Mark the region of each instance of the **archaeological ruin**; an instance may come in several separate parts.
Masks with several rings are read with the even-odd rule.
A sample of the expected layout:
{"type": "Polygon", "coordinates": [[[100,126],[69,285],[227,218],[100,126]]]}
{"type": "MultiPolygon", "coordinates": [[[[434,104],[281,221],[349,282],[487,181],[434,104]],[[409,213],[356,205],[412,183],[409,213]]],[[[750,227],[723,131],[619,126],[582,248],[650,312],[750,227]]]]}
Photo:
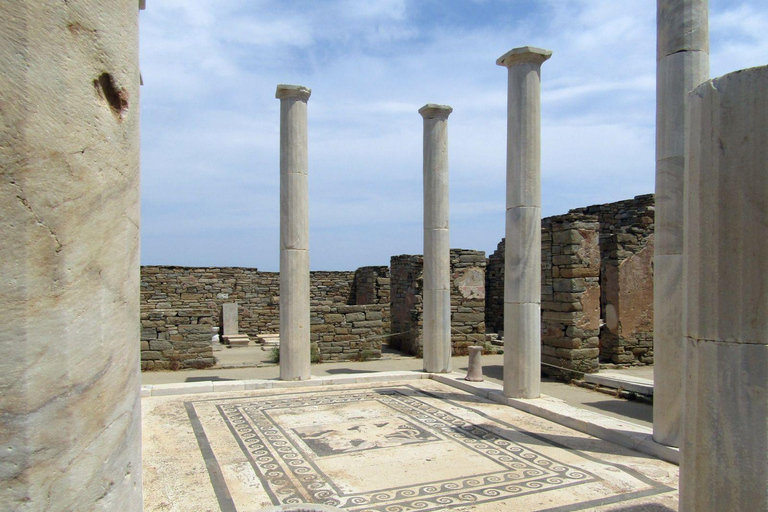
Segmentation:
{"type": "Polygon", "coordinates": [[[456,508],[542,510],[643,509],[709,512],[728,510],[768,511],[768,189],[768,65],[710,78],[707,0],[657,0],[656,193],[541,219],[541,66],[553,52],[530,46],[515,47],[496,61],[508,71],[505,235],[493,254],[449,247],[448,106],[428,103],[418,111],[423,121],[424,254],[392,255],[389,266],[371,266],[343,272],[310,271],[307,123],[309,87],[278,84],[280,148],[280,273],[230,267],[141,266],[139,246],[139,127],[138,6],[136,0],[40,2],[21,0],[5,4],[0,23],[0,280],[0,308],[10,320],[2,325],[0,396],[0,509],[129,511],[173,509],[185,500],[201,510],[268,510],[271,506],[404,511],[456,508]],[[601,365],[654,366],[653,430],[580,409],[541,394],[541,374],[567,379],[598,371],[601,365]],[[213,366],[222,343],[233,348],[261,343],[278,346],[280,378],[141,385],[141,371],[202,369],[213,366]],[[423,370],[314,376],[312,363],[381,359],[383,346],[423,358],[423,370]],[[501,384],[483,381],[476,365],[480,352],[504,351],[501,384]],[[452,370],[451,356],[473,353],[472,379],[452,370]]]}

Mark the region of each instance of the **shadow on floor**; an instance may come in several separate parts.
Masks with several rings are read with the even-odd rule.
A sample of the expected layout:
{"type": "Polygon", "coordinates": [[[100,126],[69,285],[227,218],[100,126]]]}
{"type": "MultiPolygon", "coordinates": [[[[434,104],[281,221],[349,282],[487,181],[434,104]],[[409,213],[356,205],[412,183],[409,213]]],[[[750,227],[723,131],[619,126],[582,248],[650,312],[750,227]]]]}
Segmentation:
{"type": "Polygon", "coordinates": [[[204,376],[200,377],[189,377],[185,379],[185,382],[197,382],[218,381],[232,381],[237,379],[222,378],[217,376],[204,376]]]}
{"type": "Polygon", "coordinates": [[[330,375],[345,374],[355,374],[376,373],[379,371],[375,370],[357,370],[349,368],[337,368],[335,369],[331,369],[325,370],[325,374],[326,373],[330,375]]]}
{"type": "Polygon", "coordinates": [[[607,400],[592,402],[584,402],[584,405],[597,409],[626,417],[644,421],[649,423],[653,423],[653,409],[652,405],[620,399],[607,400]]]}

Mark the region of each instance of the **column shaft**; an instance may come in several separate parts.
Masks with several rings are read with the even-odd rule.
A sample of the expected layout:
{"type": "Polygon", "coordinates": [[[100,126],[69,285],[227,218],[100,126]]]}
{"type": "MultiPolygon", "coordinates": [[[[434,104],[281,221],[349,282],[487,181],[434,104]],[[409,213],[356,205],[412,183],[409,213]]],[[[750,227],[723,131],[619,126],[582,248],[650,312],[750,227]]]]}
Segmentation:
{"type": "Polygon", "coordinates": [[[685,357],[686,365],[680,481],[680,510],[702,512],[730,510],[768,511],[768,308],[768,112],[768,66],[735,72],[702,84],[691,93],[688,105],[685,222],[685,357]]]}
{"type": "Polygon", "coordinates": [[[304,380],[310,378],[310,289],[308,196],[308,157],[307,102],[311,92],[307,87],[280,84],[277,88],[276,97],[281,100],[280,139],[280,351],[280,380],[304,380]]]}
{"type": "Polygon", "coordinates": [[[684,358],[682,326],[683,309],[682,303],[684,163],[685,105],[688,93],[708,78],[708,0],[657,0],[657,105],[654,286],[654,370],[655,384],[654,407],[654,439],[663,444],[679,446],[682,409],[684,358]]]}
{"type": "Polygon", "coordinates": [[[450,268],[449,215],[449,185],[447,119],[452,111],[450,106],[427,104],[418,111],[424,119],[423,154],[424,206],[424,285],[423,298],[424,302],[423,315],[423,358],[424,370],[428,372],[443,373],[451,371],[451,354],[450,268]]]}
{"type": "Polygon", "coordinates": [[[0,325],[0,431],[3,452],[0,476],[0,501],[4,510],[37,510],[142,511],[142,495],[140,411],[139,120],[138,5],[135,0],[104,2],[46,2],[19,0],[4,3],[0,24],[0,170],[0,308],[7,320],[0,325]]]}
{"type": "Polygon", "coordinates": [[[498,59],[497,64],[508,68],[508,106],[505,271],[504,318],[504,394],[509,397],[534,398],[540,396],[541,332],[541,180],[540,162],[541,158],[540,135],[540,67],[551,55],[552,51],[529,47],[514,49],[498,59]]]}

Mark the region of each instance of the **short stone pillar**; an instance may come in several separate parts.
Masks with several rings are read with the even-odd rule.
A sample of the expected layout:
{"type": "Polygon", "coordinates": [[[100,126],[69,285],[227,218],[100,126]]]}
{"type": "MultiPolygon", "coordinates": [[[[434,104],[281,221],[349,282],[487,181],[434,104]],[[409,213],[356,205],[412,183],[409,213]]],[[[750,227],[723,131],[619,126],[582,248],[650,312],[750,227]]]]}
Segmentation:
{"type": "Polygon", "coordinates": [[[683,239],[684,158],[685,105],[688,92],[709,78],[708,0],[657,0],[656,182],[655,209],[655,244],[653,261],[654,279],[654,392],[653,437],[657,442],[679,447],[681,433],[683,370],[684,351],[683,344],[683,299],[682,295],[683,239]]]}
{"type": "Polygon", "coordinates": [[[484,348],[481,346],[469,346],[468,349],[469,353],[468,364],[468,371],[465,380],[472,382],[480,382],[484,380],[483,373],[483,369],[481,359],[482,353],[484,348]]]}
{"type": "Polygon", "coordinates": [[[0,117],[0,305],[5,320],[0,326],[0,423],[2,469],[0,473],[0,509],[11,510],[142,511],[141,407],[140,400],[139,126],[138,7],[137,0],[48,2],[16,0],[3,3],[0,19],[0,90],[3,96],[0,117]]]}
{"type": "Polygon", "coordinates": [[[280,131],[280,334],[280,380],[304,380],[310,378],[310,289],[308,195],[308,157],[307,102],[311,93],[310,89],[302,86],[281,84],[277,86],[276,96],[281,102],[280,131]]]}
{"type": "Polygon", "coordinates": [[[423,145],[424,220],[423,297],[423,360],[424,370],[428,372],[442,373],[451,372],[451,289],[450,266],[449,217],[449,185],[447,119],[452,111],[451,107],[443,105],[427,104],[419,110],[424,120],[423,145]]]}
{"type": "Polygon", "coordinates": [[[680,477],[680,511],[710,512],[729,510],[768,511],[768,308],[768,113],[768,66],[735,72],[702,84],[689,95],[687,139],[685,231],[685,376],[683,444],[680,477]]]}
{"type": "Polygon", "coordinates": [[[504,392],[506,397],[523,398],[537,398],[540,394],[541,348],[541,231],[540,66],[552,55],[552,51],[526,46],[509,51],[497,60],[497,64],[508,68],[507,158],[505,282],[504,303],[504,392]]]}

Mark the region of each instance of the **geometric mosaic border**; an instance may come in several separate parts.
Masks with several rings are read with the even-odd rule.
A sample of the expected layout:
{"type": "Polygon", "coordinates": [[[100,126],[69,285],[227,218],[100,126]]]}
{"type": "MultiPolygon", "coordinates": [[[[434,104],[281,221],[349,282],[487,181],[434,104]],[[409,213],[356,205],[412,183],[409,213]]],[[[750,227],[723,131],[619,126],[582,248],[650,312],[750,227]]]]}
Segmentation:
{"type": "MultiPolygon", "coordinates": [[[[532,436],[551,445],[555,444],[534,434],[524,432],[491,418],[492,422],[510,428],[510,435],[475,424],[447,411],[432,406],[425,399],[435,396],[407,385],[382,388],[259,396],[217,400],[216,407],[248,460],[274,505],[310,502],[334,506],[353,511],[407,512],[412,510],[432,511],[502,500],[533,493],[539,493],[601,481],[599,477],[580,468],[574,468],[512,440],[513,434],[532,436]],[[436,435],[493,462],[501,470],[493,472],[363,493],[345,493],[316,465],[317,449],[297,439],[296,432],[286,432],[273,418],[273,411],[305,407],[321,407],[342,404],[355,404],[365,408],[367,402],[375,402],[390,409],[398,417],[414,425],[413,442],[420,442],[436,435]]],[[[602,504],[613,503],[672,490],[625,468],[628,472],[651,487],[647,490],[629,493],[604,500],[565,507],[561,510],[581,510],[602,504]]],[[[196,432],[202,449],[204,432],[199,428],[196,432]]],[[[452,402],[453,406],[479,413],[470,407],[452,402]]],[[[186,405],[192,420],[194,401],[186,405]]],[[[597,460],[587,455],[579,453],[582,458],[597,460]]]]}

